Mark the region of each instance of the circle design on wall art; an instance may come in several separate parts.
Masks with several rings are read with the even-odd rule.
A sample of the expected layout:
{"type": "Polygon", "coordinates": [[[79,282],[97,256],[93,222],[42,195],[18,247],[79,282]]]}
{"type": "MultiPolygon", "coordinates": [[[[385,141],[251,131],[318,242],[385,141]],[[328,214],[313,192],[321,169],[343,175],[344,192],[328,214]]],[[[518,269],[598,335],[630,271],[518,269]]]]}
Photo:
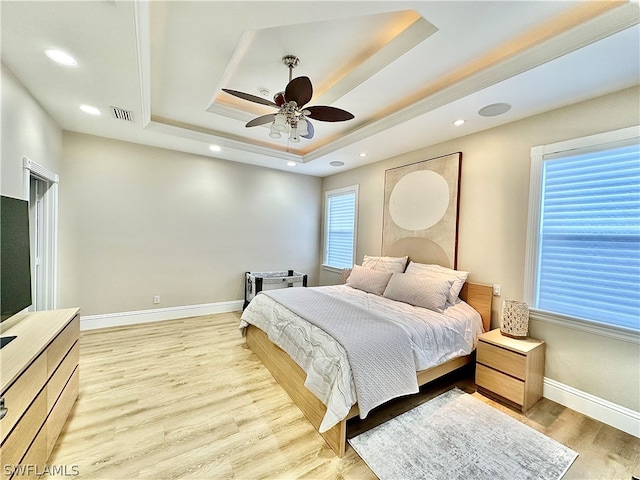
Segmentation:
{"type": "Polygon", "coordinates": [[[439,222],[447,211],[449,204],[449,187],[445,178],[435,172],[428,170],[410,172],[400,179],[392,190],[389,201],[389,209],[391,217],[396,224],[403,229],[415,231],[427,229],[439,222]]]}

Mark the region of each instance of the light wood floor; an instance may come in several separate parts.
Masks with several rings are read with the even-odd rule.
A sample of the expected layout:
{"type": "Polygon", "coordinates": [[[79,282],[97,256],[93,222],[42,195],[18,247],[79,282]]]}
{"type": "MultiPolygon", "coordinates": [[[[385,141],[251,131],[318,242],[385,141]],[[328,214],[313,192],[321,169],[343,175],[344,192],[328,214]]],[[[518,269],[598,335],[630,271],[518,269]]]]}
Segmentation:
{"type": "MultiPolygon", "coordinates": [[[[73,465],[84,479],[321,479],[373,479],[377,478],[350,447],[342,459],[337,458],[244,343],[238,330],[239,313],[230,313],[81,333],[80,343],[81,386],[79,398],[48,462],[49,466],[73,465]]],[[[626,479],[640,473],[640,440],[544,399],[531,409],[526,417],[473,392],[477,397],[581,453],[564,479],[626,479]]],[[[468,370],[422,390],[419,394],[380,409],[367,419],[350,425],[351,437],[366,428],[456,385],[471,393],[475,390],[472,371],[468,370]]]]}

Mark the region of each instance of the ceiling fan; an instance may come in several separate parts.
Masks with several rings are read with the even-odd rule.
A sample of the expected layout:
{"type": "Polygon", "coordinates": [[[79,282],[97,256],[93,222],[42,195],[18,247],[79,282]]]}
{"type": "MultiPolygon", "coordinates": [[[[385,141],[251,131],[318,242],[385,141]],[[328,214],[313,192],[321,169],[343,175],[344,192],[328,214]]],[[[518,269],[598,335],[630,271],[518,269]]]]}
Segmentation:
{"type": "Polygon", "coordinates": [[[278,108],[278,112],[260,116],[248,122],[245,127],[251,127],[266,124],[271,122],[270,137],[275,138],[281,138],[281,133],[288,130],[289,140],[293,142],[300,142],[300,137],[310,139],[314,136],[314,127],[308,119],[329,122],[347,121],[353,119],[354,115],[344,110],[329,106],[304,106],[312,99],[313,91],[310,79],[306,75],[292,79],[292,71],[299,63],[299,58],[293,55],[287,55],[282,58],[282,62],[289,68],[289,82],[283,92],[279,92],[274,95],[274,101],[254,95],[238,91],[222,88],[224,92],[249,101],[278,108]]]}

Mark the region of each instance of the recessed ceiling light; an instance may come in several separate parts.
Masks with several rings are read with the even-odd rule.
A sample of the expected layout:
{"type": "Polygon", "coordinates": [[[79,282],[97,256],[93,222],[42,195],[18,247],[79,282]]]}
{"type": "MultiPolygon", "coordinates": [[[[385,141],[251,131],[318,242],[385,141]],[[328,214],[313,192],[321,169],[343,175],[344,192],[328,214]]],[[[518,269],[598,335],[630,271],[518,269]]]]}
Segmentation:
{"type": "Polygon", "coordinates": [[[365,156],[366,158],[367,154],[366,152],[363,152],[359,154],[359,156],[364,158],[365,156]]]}
{"type": "Polygon", "coordinates": [[[466,123],[466,120],[464,119],[457,119],[459,120],[455,120],[453,123],[454,126],[460,126],[466,123]]]}
{"type": "Polygon", "coordinates": [[[511,109],[511,105],[507,103],[496,103],[494,104],[488,105],[484,107],[479,110],[478,114],[485,117],[490,117],[497,116],[503,114],[507,112],[511,109]]]}
{"type": "Polygon", "coordinates": [[[344,162],[342,161],[332,161],[331,160],[330,165],[335,167],[339,167],[344,165],[344,162]]]}
{"type": "Polygon", "coordinates": [[[91,115],[101,115],[101,113],[99,109],[95,107],[88,105],[81,105],[79,108],[84,112],[91,115]]]}
{"type": "Polygon", "coordinates": [[[213,152],[219,152],[221,151],[221,147],[218,145],[213,144],[215,145],[210,145],[209,149],[213,152]]]}
{"type": "Polygon", "coordinates": [[[76,60],[67,53],[60,50],[50,49],[45,50],[45,54],[52,60],[58,63],[63,65],[72,66],[77,64],[76,60]]]}
{"type": "Polygon", "coordinates": [[[291,167],[295,167],[297,165],[296,162],[292,161],[288,161],[287,164],[287,166],[291,167]]]}

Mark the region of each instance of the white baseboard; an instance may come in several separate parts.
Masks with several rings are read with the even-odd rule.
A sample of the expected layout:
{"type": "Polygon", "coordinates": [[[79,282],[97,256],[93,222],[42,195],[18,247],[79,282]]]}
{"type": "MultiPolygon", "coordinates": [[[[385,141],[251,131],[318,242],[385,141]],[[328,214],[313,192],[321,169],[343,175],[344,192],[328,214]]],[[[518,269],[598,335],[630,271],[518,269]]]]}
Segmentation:
{"type": "Polygon", "coordinates": [[[243,304],[243,300],[235,300],[208,304],[181,306],[126,312],[81,316],[80,321],[80,330],[90,330],[110,327],[131,325],[136,324],[168,320],[236,311],[241,311],[243,304]]]}
{"type": "Polygon", "coordinates": [[[582,391],[556,381],[545,377],[543,387],[543,396],[562,405],[634,436],[640,438],[640,412],[629,409],[582,391]]]}

